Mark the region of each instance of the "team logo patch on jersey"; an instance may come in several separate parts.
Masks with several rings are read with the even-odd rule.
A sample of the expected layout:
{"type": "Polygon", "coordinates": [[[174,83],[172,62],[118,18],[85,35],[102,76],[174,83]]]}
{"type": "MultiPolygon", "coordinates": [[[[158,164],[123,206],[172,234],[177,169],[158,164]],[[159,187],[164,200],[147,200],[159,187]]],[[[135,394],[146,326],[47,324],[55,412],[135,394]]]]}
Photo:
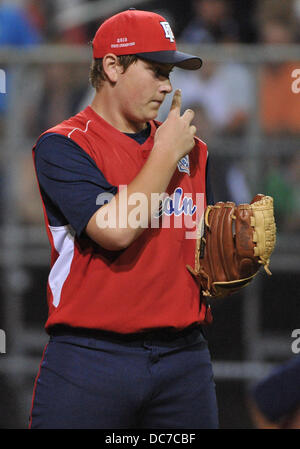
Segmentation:
{"type": "Polygon", "coordinates": [[[179,171],[188,174],[190,177],[190,171],[189,156],[187,155],[178,161],[177,166],[179,171]]]}
{"type": "Polygon", "coordinates": [[[170,39],[170,42],[174,42],[175,40],[175,38],[169,23],[166,21],[159,22],[163,28],[165,33],[165,37],[168,39],[170,39]]]}

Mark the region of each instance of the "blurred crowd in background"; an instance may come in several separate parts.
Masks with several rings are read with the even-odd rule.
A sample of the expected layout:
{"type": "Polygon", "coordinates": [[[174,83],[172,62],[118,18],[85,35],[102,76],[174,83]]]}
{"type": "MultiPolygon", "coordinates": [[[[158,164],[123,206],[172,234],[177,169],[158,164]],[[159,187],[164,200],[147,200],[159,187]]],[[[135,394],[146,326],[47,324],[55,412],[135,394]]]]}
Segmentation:
{"type": "MultiPolygon", "coordinates": [[[[300,43],[300,0],[248,0],[244,2],[225,0],[192,0],[183,2],[173,1],[149,1],[140,8],[154,10],[165,16],[171,24],[178,41],[187,44],[279,44],[291,44],[300,43]]],[[[205,61],[202,69],[196,73],[175,72],[172,79],[174,87],[181,87],[183,94],[183,108],[190,107],[196,112],[195,121],[199,136],[208,143],[214,136],[244,136],[254,108],[253,100],[256,94],[253,79],[246,65],[235,63],[217,63],[205,61]]],[[[71,23],[65,12],[91,2],[84,0],[18,0],[0,2],[0,45],[29,46],[45,44],[89,45],[98,27],[106,17],[101,17],[101,4],[98,0],[100,14],[94,19],[82,24],[71,23]]],[[[33,138],[51,126],[76,113],[87,104],[92,93],[88,83],[88,72],[85,64],[71,65],[59,63],[45,65],[43,71],[33,72],[24,93],[26,106],[26,133],[33,138]]],[[[300,66],[299,60],[287,63],[265,64],[260,68],[259,101],[259,119],[262,132],[268,136],[300,136],[299,104],[300,96],[291,91],[291,73],[300,66]]],[[[274,156],[268,161],[265,174],[264,192],[277,197],[276,212],[279,225],[286,231],[298,232],[300,225],[300,204],[295,208],[300,196],[300,157],[298,153],[290,157],[274,156]]],[[[218,171],[216,183],[216,200],[232,200],[238,203],[250,201],[249,186],[237,163],[229,162],[230,169],[225,172],[226,183],[218,171]]],[[[41,220],[41,213],[32,207],[24,212],[32,222],[41,220]]],[[[0,114],[5,114],[8,97],[0,95],[0,114]]],[[[166,117],[170,103],[166,101],[160,112],[160,121],[166,117]]],[[[226,150],[221,166],[226,168],[226,150]]],[[[7,89],[11,88],[7,77],[7,89]]],[[[27,172],[21,163],[23,174],[27,172]]],[[[25,156],[24,164],[30,163],[25,156]]],[[[216,169],[219,170],[220,157],[216,169]]],[[[29,183],[23,180],[23,186],[29,183]]]]}
{"type": "MultiPolygon", "coordinates": [[[[237,62],[221,63],[205,61],[202,69],[195,74],[176,70],[171,78],[174,87],[180,87],[183,92],[183,109],[189,107],[194,110],[198,136],[208,143],[215,137],[242,136],[246,133],[253,113],[254,99],[258,93],[259,101],[258,116],[262,134],[269,137],[300,137],[300,96],[291,91],[291,73],[300,67],[300,60],[281,63],[265,63],[259,67],[259,91],[256,92],[253,78],[248,66],[237,62]]],[[[230,0],[173,0],[152,1],[136,5],[136,8],[154,10],[168,19],[180,44],[216,44],[222,46],[229,44],[300,44],[300,0],[248,0],[241,2],[230,0]]],[[[108,2],[82,0],[12,0],[0,2],[0,46],[8,45],[28,47],[43,44],[90,45],[95,32],[106,17],[101,15],[101,5],[108,2]],[[69,12],[90,3],[99,4],[99,13],[95,18],[83,23],[73,21],[69,12]]],[[[88,67],[84,64],[73,65],[58,63],[44,65],[42,70],[31,71],[22,100],[26,107],[25,129],[28,136],[34,140],[43,131],[75,113],[88,104],[92,94],[88,81],[88,67]]],[[[279,227],[288,232],[300,232],[300,152],[290,155],[273,155],[269,157],[264,168],[264,192],[276,197],[276,211],[279,227]]],[[[231,200],[238,203],[250,201],[251,188],[237,161],[233,163],[228,158],[224,148],[224,157],[219,157],[215,169],[218,173],[215,180],[216,200],[231,200]],[[220,166],[226,171],[220,175],[220,166]]],[[[41,221],[40,203],[35,211],[32,201],[30,210],[24,210],[24,219],[35,222],[41,221]]],[[[3,118],[6,111],[8,96],[0,95],[0,113],[3,118]]],[[[171,104],[169,98],[161,108],[159,119],[164,120],[171,104]]],[[[25,165],[32,164],[25,156],[21,172],[26,174],[25,165]]],[[[10,81],[8,72],[7,89],[9,93],[10,81]]],[[[29,184],[22,178],[23,186],[29,184]]],[[[31,190],[31,181],[27,189],[31,190]]]]}
{"type": "MultiPolygon", "coordinates": [[[[300,44],[300,0],[249,0],[242,2],[227,0],[207,0],[171,1],[148,1],[136,8],[153,10],[165,16],[169,21],[179,42],[185,44],[215,44],[219,45],[234,44],[300,44]]],[[[176,71],[171,79],[174,87],[180,87],[183,92],[183,108],[191,107],[196,113],[194,121],[198,130],[198,136],[209,143],[213,137],[232,136],[243,136],[247,131],[253,110],[256,94],[253,77],[247,66],[233,61],[229,63],[204,62],[203,68],[195,73],[176,71]]],[[[12,0],[0,2],[0,46],[12,45],[26,48],[41,44],[90,45],[95,32],[106,17],[101,15],[101,2],[93,0],[99,5],[99,14],[95,18],[80,24],[67,13],[93,1],[84,0],[12,0]]],[[[22,99],[25,108],[25,127],[27,136],[34,139],[44,130],[74,114],[87,105],[93,93],[88,82],[88,67],[84,64],[73,64],[54,63],[44,65],[42,70],[31,72],[22,99]]],[[[291,61],[287,63],[267,63],[260,67],[259,100],[258,112],[261,131],[267,136],[300,136],[299,108],[300,96],[291,91],[291,73],[300,67],[300,61],[291,61]]],[[[300,157],[298,153],[288,157],[276,155],[269,159],[265,171],[264,192],[277,197],[276,212],[279,225],[286,231],[298,232],[300,227],[300,157]]],[[[214,169],[218,170],[222,167],[230,167],[223,176],[219,173],[215,176],[216,200],[231,200],[238,203],[250,201],[251,191],[238,163],[233,164],[224,152],[224,158],[219,158],[214,169]]],[[[23,213],[33,222],[41,220],[41,213],[32,209],[23,213]]],[[[0,115],[4,117],[9,96],[0,95],[0,115]]],[[[171,102],[165,101],[158,118],[164,120],[171,102]]],[[[8,93],[11,86],[8,72],[7,83],[8,93]]],[[[30,163],[25,156],[25,165],[30,163]]],[[[29,183],[23,180],[23,186],[29,183]]]]}
{"type": "MultiPolygon", "coordinates": [[[[203,67],[198,72],[175,71],[170,75],[173,88],[181,87],[183,100],[182,109],[191,108],[195,111],[194,123],[197,127],[197,135],[208,144],[210,157],[215,201],[250,202],[255,193],[260,192],[274,196],[276,220],[279,233],[286,233],[297,251],[295,243],[300,234],[300,96],[291,89],[293,70],[300,70],[300,53],[296,61],[250,64],[239,62],[233,58],[229,63],[204,60],[203,67]],[[259,128],[259,136],[260,154],[248,155],[254,118],[259,128]],[[260,171],[260,185],[253,183],[253,167],[260,171]],[[271,151],[275,141],[280,146],[280,151],[271,151]]],[[[3,65],[0,57],[0,69],[6,73],[6,95],[0,94],[0,224],[2,224],[6,178],[1,175],[7,171],[7,153],[11,152],[15,174],[17,209],[13,203],[21,225],[43,225],[43,215],[32,162],[31,147],[42,132],[79,111],[89,104],[94,92],[89,84],[89,64],[55,62],[22,66],[21,86],[18,86],[18,106],[22,122],[22,131],[16,130],[7,120],[14,80],[12,74],[14,67],[3,65]],[[14,139],[14,146],[7,148],[14,132],[19,140],[14,139]]],[[[300,45],[300,0],[150,0],[126,5],[115,13],[131,7],[159,12],[171,23],[178,45],[198,44],[201,57],[201,45],[216,45],[225,51],[227,45],[246,44],[255,47],[262,45],[300,45]]],[[[109,6],[123,3],[112,0],[0,0],[0,49],[7,46],[20,47],[24,50],[41,45],[75,45],[91,47],[91,41],[98,27],[105,19],[109,6]],[[81,21],[81,7],[96,4],[97,15],[81,21]]],[[[278,273],[266,284],[261,302],[264,328],[273,320],[276,331],[283,325],[290,332],[291,327],[299,327],[298,272],[289,274],[289,282],[283,282],[283,273],[278,273]],[[289,307],[282,307],[282,298],[289,301],[289,307]]],[[[211,330],[211,343],[215,359],[244,357],[239,335],[243,322],[240,300],[219,305],[215,312],[217,327],[211,330]]],[[[19,278],[19,290],[24,290],[22,301],[30,321],[36,318],[39,326],[45,313],[43,279],[46,283],[48,272],[39,260],[39,265],[31,273],[24,288],[19,278]]],[[[227,391],[223,384],[219,392],[224,414],[223,419],[230,421],[234,399],[238,405],[236,421],[245,412],[238,388],[229,384],[230,401],[226,395],[227,391]]],[[[163,121],[168,113],[172,96],[168,96],[161,108],[158,119],[163,121]]],[[[5,412],[0,420],[6,418],[5,398],[2,402],[5,412]]],[[[15,410],[12,405],[11,418],[13,423],[15,410]]]]}

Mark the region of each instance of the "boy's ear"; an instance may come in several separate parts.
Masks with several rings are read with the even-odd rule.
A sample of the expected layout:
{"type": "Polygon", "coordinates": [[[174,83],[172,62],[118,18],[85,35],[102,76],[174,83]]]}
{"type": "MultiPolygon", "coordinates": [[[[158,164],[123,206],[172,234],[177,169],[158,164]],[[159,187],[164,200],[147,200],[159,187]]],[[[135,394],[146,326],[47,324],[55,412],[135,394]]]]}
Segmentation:
{"type": "Polygon", "coordinates": [[[108,54],[104,56],[103,61],[103,69],[106,75],[108,80],[113,83],[117,83],[118,77],[121,72],[121,67],[117,56],[113,54],[108,54]]]}

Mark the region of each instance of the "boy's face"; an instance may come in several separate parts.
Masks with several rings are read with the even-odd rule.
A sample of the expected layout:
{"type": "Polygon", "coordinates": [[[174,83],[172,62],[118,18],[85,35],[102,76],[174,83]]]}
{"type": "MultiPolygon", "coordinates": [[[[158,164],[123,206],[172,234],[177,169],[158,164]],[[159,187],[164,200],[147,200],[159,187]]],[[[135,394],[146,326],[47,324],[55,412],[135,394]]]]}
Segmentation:
{"type": "Polygon", "coordinates": [[[172,91],[172,86],[169,77],[173,65],[156,63],[138,59],[136,62],[129,66],[127,70],[120,76],[117,88],[120,102],[120,106],[123,116],[132,123],[144,123],[157,117],[159,109],[166,95],[172,91]]]}

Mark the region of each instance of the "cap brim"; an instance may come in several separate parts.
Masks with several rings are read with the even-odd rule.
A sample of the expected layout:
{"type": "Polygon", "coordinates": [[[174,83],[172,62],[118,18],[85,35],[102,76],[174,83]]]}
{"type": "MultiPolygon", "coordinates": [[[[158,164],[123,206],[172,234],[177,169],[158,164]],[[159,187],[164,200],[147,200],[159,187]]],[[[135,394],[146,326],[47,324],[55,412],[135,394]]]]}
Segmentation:
{"type": "Polygon", "coordinates": [[[137,56],[150,61],[155,62],[168,64],[172,64],[183,69],[190,70],[196,70],[202,67],[202,60],[197,56],[191,55],[186,53],[175,51],[160,51],[158,52],[152,52],[138,53],[137,56]]]}

